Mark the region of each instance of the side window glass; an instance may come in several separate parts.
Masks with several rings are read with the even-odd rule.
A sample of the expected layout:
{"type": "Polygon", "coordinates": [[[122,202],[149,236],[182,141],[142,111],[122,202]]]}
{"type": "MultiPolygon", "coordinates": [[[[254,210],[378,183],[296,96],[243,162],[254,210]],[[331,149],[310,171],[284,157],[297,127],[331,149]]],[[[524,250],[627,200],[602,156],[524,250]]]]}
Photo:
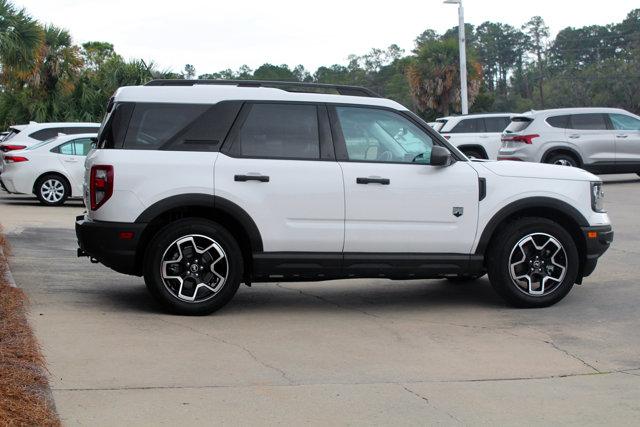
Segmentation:
{"type": "Polygon", "coordinates": [[[337,112],[345,142],[349,160],[357,161],[380,162],[419,163],[429,164],[430,160],[433,141],[429,135],[407,119],[396,113],[380,109],[349,107],[335,107],[337,112]]]}
{"type": "Polygon", "coordinates": [[[74,143],[75,142],[72,141],[65,143],[57,147],[57,152],[64,155],[75,155],[74,147],[74,143]]]}
{"type": "Polygon", "coordinates": [[[571,124],[573,129],[584,130],[606,130],[607,128],[604,114],[592,113],[590,114],[576,114],[571,116],[571,124]]]}
{"type": "Polygon", "coordinates": [[[97,132],[98,131],[98,127],[68,127],[61,129],[61,133],[62,132],[68,135],[97,132]]]}
{"type": "Polygon", "coordinates": [[[82,139],[77,139],[72,141],[74,146],[74,151],[75,155],[82,156],[86,156],[91,149],[91,146],[92,142],[90,138],[80,138],[82,139]]]}
{"type": "Polygon", "coordinates": [[[47,129],[42,129],[32,133],[29,136],[40,141],[44,141],[52,138],[58,136],[58,133],[64,133],[64,128],[45,128],[47,129]]]}
{"type": "Polygon", "coordinates": [[[484,120],[480,118],[475,118],[473,119],[464,119],[459,122],[448,132],[452,133],[472,133],[485,132],[484,120]]]}
{"type": "Polygon", "coordinates": [[[640,130],[640,120],[633,117],[622,114],[609,114],[610,118],[613,125],[614,129],[619,130],[640,130]]]}
{"type": "Polygon", "coordinates": [[[484,119],[485,129],[486,127],[486,132],[497,133],[502,133],[509,124],[511,119],[508,117],[489,117],[484,119]]]}
{"type": "Polygon", "coordinates": [[[320,147],[317,106],[312,105],[258,103],[252,105],[241,128],[236,136],[231,150],[233,154],[246,157],[285,159],[299,159],[312,160],[320,158],[320,147]]]}
{"type": "Polygon", "coordinates": [[[556,128],[566,129],[570,127],[569,124],[569,116],[567,115],[559,115],[561,116],[556,116],[548,117],[546,120],[549,125],[556,128]]]}

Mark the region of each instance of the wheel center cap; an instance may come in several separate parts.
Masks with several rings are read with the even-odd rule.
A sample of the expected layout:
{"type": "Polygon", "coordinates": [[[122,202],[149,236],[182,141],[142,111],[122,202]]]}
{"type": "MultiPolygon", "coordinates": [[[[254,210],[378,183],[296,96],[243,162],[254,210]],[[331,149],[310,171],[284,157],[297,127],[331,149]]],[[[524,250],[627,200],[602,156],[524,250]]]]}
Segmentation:
{"type": "Polygon", "coordinates": [[[198,272],[199,268],[197,264],[192,264],[189,268],[192,273],[198,272]]]}
{"type": "Polygon", "coordinates": [[[537,260],[536,259],[533,263],[533,267],[537,269],[539,269],[541,266],[542,265],[541,261],[537,260]]]}

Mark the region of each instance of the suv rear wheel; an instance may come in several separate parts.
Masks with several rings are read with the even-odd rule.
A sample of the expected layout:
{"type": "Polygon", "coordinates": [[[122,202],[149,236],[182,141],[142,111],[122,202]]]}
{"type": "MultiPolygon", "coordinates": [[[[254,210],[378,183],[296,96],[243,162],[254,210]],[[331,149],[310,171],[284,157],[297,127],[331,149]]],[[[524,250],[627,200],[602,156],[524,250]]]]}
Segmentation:
{"type": "Polygon", "coordinates": [[[578,167],[579,164],[575,157],[569,154],[560,152],[562,153],[554,153],[547,157],[546,163],[564,166],[578,167]]]}
{"type": "Polygon", "coordinates": [[[151,294],[169,310],[177,314],[192,315],[203,315],[211,313],[219,309],[229,302],[235,294],[243,276],[243,260],[240,248],[234,238],[226,229],[215,223],[204,219],[188,218],[171,223],[158,232],[149,245],[144,264],[144,274],[145,282],[151,294]]]}
{"type": "Polygon", "coordinates": [[[70,185],[66,179],[59,175],[55,174],[48,174],[39,178],[35,186],[35,192],[36,196],[43,205],[54,206],[62,205],[71,194],[70,185]]]}
{"type": "Polygon", "coordinates": [[[488,255],[488,274],[493,288],[508,302],[514,306],[532,308],[550,306],[564,298],[571,289],[577,277],[579,264],[579,255],[575,242],[566,230],[558,224],[545,218],[520,218],[510,223],[502,229],[492,242],[492,247],[488,255]]]}

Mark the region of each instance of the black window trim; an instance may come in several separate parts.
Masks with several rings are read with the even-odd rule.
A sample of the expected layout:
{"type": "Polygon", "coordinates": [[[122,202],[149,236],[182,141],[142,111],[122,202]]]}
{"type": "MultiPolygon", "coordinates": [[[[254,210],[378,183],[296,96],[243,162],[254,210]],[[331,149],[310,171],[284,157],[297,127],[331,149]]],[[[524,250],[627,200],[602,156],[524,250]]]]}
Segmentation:
{"type": "Polygon", "coordinates": [[[326,105],[322,103],[312,102],[288,101],[266,100],[246,100],[242,106],[238,115],[219,150],[221,153],[233,158],[239,158],[269,160],[313,161],[336,161],[331,129],[329,122],[326,105]],[[308,158],[265,156],[248,156],[237,153],[234,149],[238,136],[251,110],[252,106],[257,104],[288,105],[300,105],[315,106],[317,114],[318,124],[319,158],[312,159],[308,158]]]}
{"type": "Polygon", "coordinates": [[[399,110],[383,106],[359,104],[333,103],[327,103],[333,138],[336,156],[337,161],[342,162],[359,163],[382,164],[396,164],[416,166],[435,166],[430,164],[409,162],[357,160],[349,159],[346,147],[346,143],[342,131],[336,107],[351,107],[382,110],[397,114],[408,120],[431,137],[434,145],[438,145],[448,149],[451,153],[454,160],[459,161],[468,161],[463,156],[459,154],[457,149],[452,146],[438,133],[425,122],[416,115],[409,111],[399,110]]]}

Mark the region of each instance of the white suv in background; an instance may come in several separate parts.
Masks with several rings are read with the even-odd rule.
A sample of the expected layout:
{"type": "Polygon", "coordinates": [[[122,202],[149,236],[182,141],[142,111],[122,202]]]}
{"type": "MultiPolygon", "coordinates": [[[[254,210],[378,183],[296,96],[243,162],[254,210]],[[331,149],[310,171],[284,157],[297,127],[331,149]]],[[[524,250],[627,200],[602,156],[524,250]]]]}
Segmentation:
{"type": "Polygon", "coordinates": [[[75,122],[43,123],[30,122],[28,125],[20,125],[12,126],[8,129],[9,133],[5,137],[0,143],[0,153],[5,153],[10,151],[23,149],[35,144],[55,137],[59,134],[63,134],[68,135],[84,133],[96,133],[101,123],[75,122]]]}
{"type": "Polygon", "coordinates": [[[513,117],[512,121],[505,131],[502,138],[503,144],[499,152],[499,160],[512,160],[537,162],[579,167],[598,174],[615,173],[640,173],[640,117],[621,109],[609,108],[566,108],[534,111],[513,117]]]}
{"type": "Polygon", "coordinates": [[[514,114],[510,113],[490,113],[486,114],[477,114],[461,116],[453,116],[440,118],[435,121],[442,124],[437,129],[450,143],[458,148],[466,155],[473,158],[496,160],[501,143],[501,135],[505,128],[509,125],[511,118],[514,114]]]}
{"type": "Polygon", "coordinates": [[[231,299],[241,283],[327,280],[354,277],[404,279],[449,278],[468,281],[487,273],[495,290],[514,306],[541,307],[556,303],[595,269],[597,259],[608,247],[614,235],[603,205],[602,183],[596,176],[576,168],[509,162],[471,162],[418,117],[399,104],[363,88],[286,82],[165,80],[141,86],[120,88],[109,103],[96,148],[87,155],[85,178],[86,213],[76,219],[79,253],[123,273],[143,276],[151,294],[172,311],[185,314],[204,314],[217,310],[231,299]]]}

